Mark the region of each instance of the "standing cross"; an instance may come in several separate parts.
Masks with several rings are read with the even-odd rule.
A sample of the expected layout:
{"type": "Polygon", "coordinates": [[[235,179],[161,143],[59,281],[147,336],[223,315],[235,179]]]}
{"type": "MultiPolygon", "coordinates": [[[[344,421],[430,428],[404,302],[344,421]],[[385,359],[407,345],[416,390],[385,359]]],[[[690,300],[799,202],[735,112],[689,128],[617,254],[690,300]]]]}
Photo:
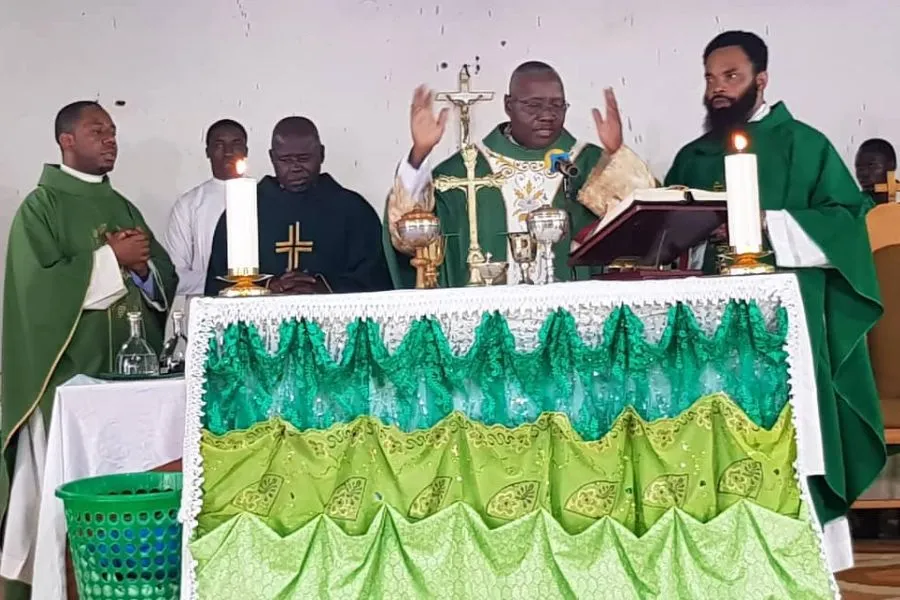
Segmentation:
{"type": "Polygon", "coordinates": [[[300,241],[300,223],[296,222],[288,227],[288,240],[275,243],[275,254],[288,253],[287,269],[285,270],[289,272],[300,268],[300,261],[301,253],[309,253],[313,252],[313,241],[300,241]]]}
{"type": "Polygon", "coordinates": [[[493,99],[494,93],[470,91],[470,83],[471,77],[468,64],[464,64],[461,69],[458,78],[459,87],[457,91],[451,92],[440,92],[435,96],[435,100],[451,102],[459,110],[460,140],[460,146],[463,147],[469,144],[470,114],[470,107],[480,101],[488,101],[493,99]]]}
{"type": "Polygon", "coordinates": [[[887,193],[887,202],[897,202],[896,197],[899,192],[900,194],[900,182],[897,181],[895,171],[888,171],[886,175],[886,182],[874,185],[874,191],[877,193],[887,193]]]}
{"type": "Polygon", "coordinates": [[[485,187],[501,188],[508,176],[504,173],[495,173],[482,177],[476,177],[475,171],[478,152],[477,148],[471,143],[463,147],[461,152],[466,171],[465,178],[442,175],[434,179],[434,188],[441,192],[456,189],[465,189],[469,227],[469,247],[467,257],[467,262],[470,272],[469,285],[478,285],[481,279],[476,266],[486,262],[484,253],[479,243],[476,199],[478,190],[485,187]]]}

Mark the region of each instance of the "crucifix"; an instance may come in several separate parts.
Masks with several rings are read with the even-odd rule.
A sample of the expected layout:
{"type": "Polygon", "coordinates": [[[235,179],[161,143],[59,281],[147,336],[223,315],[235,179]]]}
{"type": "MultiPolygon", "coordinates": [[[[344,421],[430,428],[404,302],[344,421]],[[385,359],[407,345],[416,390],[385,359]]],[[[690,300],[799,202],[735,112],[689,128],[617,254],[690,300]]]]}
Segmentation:
{"type": "Polygon", "coordinates": [[[896,202],[897,193],[900,193],[900,182],[897,181],[895,171],[888,171],[886,175],[886,182],[877,184],[873,187],[876,193],[887,193],[887,202],[896,202]]]}
{"type": "Polygon", "coordinates": [[[435,189],[442,192],[454,189],[461,189],[465,191],[469,226],[469,246],[467,256],[467,264],[469,268],[469,275],[468,286],[482,286],[484,282],[477,265],[483,264],[487,261],[479,243],[478,236],[477,206],[476,202],[478,190],[482,188],[501,188],[507,177],[507,173],[492,173],[483,177],[476,177],[476,165],[478,154],[478,150],[474,144],[469,143],[462,148],[461,152],[466,172],[466,177],[462,178],[443,175],[436,177],[433,183],[435,189]]]}
{"type": "Polygon", "coordinates": [[[435,95],[435,100],[450,102],[459,110],[460,142],[460,148],[469,144],[470,112],[471,106],[480,101],[488,101],[494,98],[494,92],[479,92],[470,90],[470,83],[471,77],[468,64],[463,64],[458,77],[459,90],[452,92],[441,92],[435,95]]]}
{"type": "Polygon", "coordinates": [[[301,253],[311,253],[313,250],[313,241],[300,241],[300,223],[296,222],[288,227],[288,240],[275,243],[275,254],[287,253],[288,257],[286,272],[295,271],[300,268],[300,261],[301,253]]]}

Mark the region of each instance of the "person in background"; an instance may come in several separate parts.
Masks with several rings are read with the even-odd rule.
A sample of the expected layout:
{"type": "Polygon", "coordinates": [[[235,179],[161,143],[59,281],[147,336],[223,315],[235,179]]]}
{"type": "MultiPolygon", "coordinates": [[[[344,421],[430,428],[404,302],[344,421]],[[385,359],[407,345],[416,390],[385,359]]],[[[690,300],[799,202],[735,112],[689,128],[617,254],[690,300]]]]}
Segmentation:
{"type": "Polygon", "coordinates": [[[873,200],[877,204],[883,204],[889,201],[896,202],[896,198],[888,198],[887,191],[875,192],[875,185],[887,183],[887,174],[891,171],[896,171],[897,165],[896,153],[890,142],[879,138],[872,138],[863,142],[858,149],[855,159],[855,167],[856,177],[861,187],[873,200]]]}
{"type": "Polygon", "coordinates": [[[209,160],[212,174],[211,178],[180,196],[172,209],[167,230],[163,239],[163,244],[171,256],[179,277],[178,295],[189,297],[203,295],[215,227],[225,208],[225,181],[240,176],[236,168],[236,163],[248,155],[248,138],[245,128],[239,123],[230,119],[222,119],[211,125],[206,134],[206,155],[209,160]]]}

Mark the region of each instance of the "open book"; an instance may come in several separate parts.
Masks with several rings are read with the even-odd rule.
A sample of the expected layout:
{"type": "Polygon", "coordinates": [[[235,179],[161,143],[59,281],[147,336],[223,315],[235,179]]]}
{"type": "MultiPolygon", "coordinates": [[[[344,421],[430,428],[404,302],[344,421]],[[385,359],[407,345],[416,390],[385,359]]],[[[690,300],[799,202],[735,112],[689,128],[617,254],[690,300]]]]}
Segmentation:
{"type": "Polygon", "coordinates": [[[727,193],[689,188],[684,186],[671,186],[663,188],[652,188],[636,190],[608,210],[602,219],[580,232],[573,241],[577,245],[592,237],[607,227],[623,214],[636,204],[670,204],[681,203],[686,204],[694,202],[725,203],[727,199],[727,193]]]}

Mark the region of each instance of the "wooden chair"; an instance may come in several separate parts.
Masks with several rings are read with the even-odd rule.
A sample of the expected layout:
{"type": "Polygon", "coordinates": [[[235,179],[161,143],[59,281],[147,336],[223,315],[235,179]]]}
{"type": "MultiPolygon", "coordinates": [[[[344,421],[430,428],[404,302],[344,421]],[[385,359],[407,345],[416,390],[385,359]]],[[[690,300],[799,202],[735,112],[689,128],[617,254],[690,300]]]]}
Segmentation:
{"type": "MultiPolygon", "coordinates": [[[[876,206],[867,217],[867,224],[885,313],[870,333],[868,340],[871,359],[884,418],[886,445],[891,446],[900,446],[900,204],[892,203],[876,206]]],[[[900,498],[859,500],[853,505],[853,509],[873,509],[900,508],[900,498]]]]}

